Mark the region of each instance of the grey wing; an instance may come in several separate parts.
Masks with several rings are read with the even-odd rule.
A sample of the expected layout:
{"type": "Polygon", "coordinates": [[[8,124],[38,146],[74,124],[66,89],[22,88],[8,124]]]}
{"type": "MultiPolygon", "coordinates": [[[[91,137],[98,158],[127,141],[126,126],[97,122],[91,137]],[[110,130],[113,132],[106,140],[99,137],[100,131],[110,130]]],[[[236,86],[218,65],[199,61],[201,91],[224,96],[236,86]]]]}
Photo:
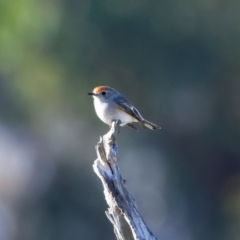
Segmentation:
{"type": "Polygon", "coordinates": [[[114,99],[114,101],[117,106],[118,107],[127,113],[132,116],[136,119],[141,122],[143,119],[143,118],[139,112],[126,97],[120,96],[122,97],[118,97],[114,99]]]}

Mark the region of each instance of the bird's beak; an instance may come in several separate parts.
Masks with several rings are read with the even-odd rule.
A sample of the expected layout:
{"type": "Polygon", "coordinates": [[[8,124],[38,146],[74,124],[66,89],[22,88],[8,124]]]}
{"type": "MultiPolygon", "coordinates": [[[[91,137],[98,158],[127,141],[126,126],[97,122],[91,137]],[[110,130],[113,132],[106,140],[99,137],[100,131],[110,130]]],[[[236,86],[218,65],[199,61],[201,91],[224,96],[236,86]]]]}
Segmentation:
{"type": "Polygon", "coordinates": [[[92,92],[88,93],[87,94],[91,96],[96,96],[96,94],[92,92]]]}

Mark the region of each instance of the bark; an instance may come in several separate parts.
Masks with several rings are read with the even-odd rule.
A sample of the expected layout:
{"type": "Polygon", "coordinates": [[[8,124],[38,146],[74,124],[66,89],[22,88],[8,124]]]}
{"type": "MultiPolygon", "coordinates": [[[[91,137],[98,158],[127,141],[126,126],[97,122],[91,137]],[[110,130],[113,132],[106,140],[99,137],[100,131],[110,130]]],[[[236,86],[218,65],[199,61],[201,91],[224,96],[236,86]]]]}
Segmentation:
{"type": "Polygon", "coordinates": [[[107,217],[113,225],[115,234],[118,240],[157,240],[147,226],[140,214],[134,198],[128,191],[125,185],[125,182],[122,177],[118,166],[117,155],[117,148],[116,135],[119,133],[120,123],[118,120],[117,122],[113,122],[110,130],[107,134],[100,138],[100,140],[96,146],[96,150],[98,158],[94,161],[93,168],[98,177],[101,179],[103,185],[105,198],[107,203],[109,207],[106,212],[107,217]]]}

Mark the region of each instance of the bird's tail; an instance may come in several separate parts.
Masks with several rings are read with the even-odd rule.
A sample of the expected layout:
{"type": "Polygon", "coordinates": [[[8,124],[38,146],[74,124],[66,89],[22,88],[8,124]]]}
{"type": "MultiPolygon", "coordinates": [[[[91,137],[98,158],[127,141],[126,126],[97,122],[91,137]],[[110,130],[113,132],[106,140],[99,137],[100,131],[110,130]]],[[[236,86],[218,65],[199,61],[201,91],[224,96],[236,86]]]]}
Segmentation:
{"type": "Polygon", "coordinates": [[[147,128],[151,129],[152,130],[157,130],[162,128],[156,124],[153,123],[147,120],[143,119],[140,123],[142,126],[142,127],[146,129],[147,128]]]}

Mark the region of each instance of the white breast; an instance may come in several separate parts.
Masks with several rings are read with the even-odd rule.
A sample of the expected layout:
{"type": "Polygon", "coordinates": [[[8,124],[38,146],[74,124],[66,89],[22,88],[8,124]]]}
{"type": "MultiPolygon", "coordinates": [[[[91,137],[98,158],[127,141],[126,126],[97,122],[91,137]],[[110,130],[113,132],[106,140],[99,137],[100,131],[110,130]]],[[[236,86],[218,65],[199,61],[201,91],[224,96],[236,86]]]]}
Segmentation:
{"type": "Polygon", "coordinates": [[[111,125],[112,121],[115,120],[121,120],[122,124],[121,124],[122,126],[128,123],[134,122],[138,121],[130,115],[118,108],[113,104],[109,104],[102,102],[100,102],[98,98],[94,98],[94,104],[96,113],[100,119],[104,122],[109,125],[111,125]]]}

